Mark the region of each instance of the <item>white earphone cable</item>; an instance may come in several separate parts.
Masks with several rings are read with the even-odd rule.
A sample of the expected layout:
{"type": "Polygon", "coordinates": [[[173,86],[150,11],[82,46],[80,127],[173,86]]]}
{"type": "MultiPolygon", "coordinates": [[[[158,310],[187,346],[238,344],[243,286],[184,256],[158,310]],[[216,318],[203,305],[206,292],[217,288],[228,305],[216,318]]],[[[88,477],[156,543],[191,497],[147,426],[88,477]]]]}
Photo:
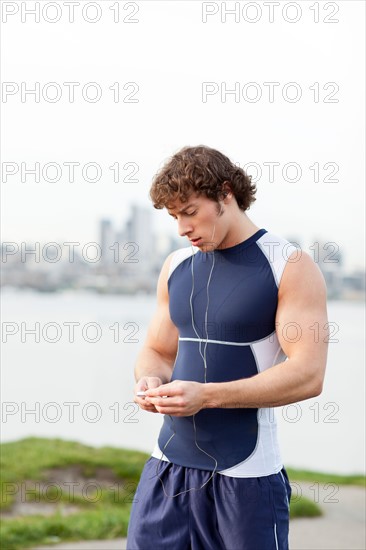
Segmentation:
{"type": "MultiPolygon", "coordinates": [[[[195,253],[194,253],[192,244],[191,270],[192,276],[192,289],[190,297],[190,303],[192,326],[199,340],[199,352],[203,360],[204,366],[204,383],[207,383],[207,369],[206,350],[208,341],[207,318],[209,302],[209,286],[215,262],[215,255],[213,250],[213,261],[206,288],[207,294],[207,304],[205,316],[206,340],[204,349],[204,353],[202,356],[201,345],[202,340],[197,332],[194,321],[193,313],[192,298],[194,290],[194,275],[193,266],[195,253]]],[[[197,438],[197,433],[195,419],[195,413],[192,417],[195,437],[195,444],[199,450],[214,460],[215,464],[214,470],[208,480],[198,488],[191,488],[173,495],[168,495],[165,490],[164,484],[161,478],[158,474],[158,469],[164,455],[164,452],[167,446],[176,433],[176,432],[173,426],[174,432],[165,445],[162,451],[162,455],[156,467],[156,473],[162,485],[164,493],[168,498],[174,498],[179,495],[186,493],[193,490],[200,490],[211,480],[216,473],[218,464],[217,460],[198,445],[197,438]]],[[[215,223],[211,239],[212,242],[215,231],[216,223],[215,223]]],[[[169,415],[171,419],[174,427],[174,421],[171,415],[169,415]]],[[[222,212],[222,207],[219,214],[222,212]]],[[[173,372],[175,367],[174,363],[173,372]]]]}

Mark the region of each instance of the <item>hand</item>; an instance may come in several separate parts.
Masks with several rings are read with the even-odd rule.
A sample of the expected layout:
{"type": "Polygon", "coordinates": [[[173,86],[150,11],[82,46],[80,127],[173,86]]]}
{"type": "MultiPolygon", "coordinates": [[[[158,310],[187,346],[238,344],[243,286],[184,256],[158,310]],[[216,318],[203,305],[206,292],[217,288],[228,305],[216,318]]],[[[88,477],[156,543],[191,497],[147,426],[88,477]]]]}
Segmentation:
{"type": "Polygon", "coordinates": [[[145,397],[140,397],[135,394],[139,391],[146,391],[147,389],[156,388],[162,385],[162,380],[158,377],[150,377],[146,376],[139,379],[135,386],[134,391],[135,395],[133,400],[144,410],[150,412],[157,413],[159,412],[154,405],[148,402],[145,397]]]}
{"type": "Polygon", "coordinates": [[[196,413],[204,407],[203,392],[203,384],[199,382],[175,380],[169,383],[160,385],[154,389],[150,389],[146,391],[145,401],[154,405],[156,410],[162,414],[167,414],[175,416],[190,416],[196,413]],[[164,398],[161,396],[169,396],[164,398]]]}

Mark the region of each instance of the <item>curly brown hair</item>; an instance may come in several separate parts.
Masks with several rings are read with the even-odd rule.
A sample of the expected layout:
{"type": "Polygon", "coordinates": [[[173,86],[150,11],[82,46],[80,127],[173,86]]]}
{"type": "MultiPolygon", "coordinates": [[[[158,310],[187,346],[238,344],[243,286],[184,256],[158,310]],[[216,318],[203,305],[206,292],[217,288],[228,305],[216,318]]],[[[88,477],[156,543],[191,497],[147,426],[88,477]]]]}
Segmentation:
{"type": "Polygon", "coordinates": [[[256,185],[251,183],[252,176],[246,174],[244,170],[231,162],[229,158],[217,150],[203,145],[192,147],[184,147],[170,158],[159,172],[154,177],[149,194],[155,209],[171,208],[170,204],[177,199],[183,203],[187,202],[192,193],[197,193],[217,202],[222,199],[225,190],[231,190],[237,202],[239,208],[244,211],[250,208],[251,204],[255,201],[256,185]]]}

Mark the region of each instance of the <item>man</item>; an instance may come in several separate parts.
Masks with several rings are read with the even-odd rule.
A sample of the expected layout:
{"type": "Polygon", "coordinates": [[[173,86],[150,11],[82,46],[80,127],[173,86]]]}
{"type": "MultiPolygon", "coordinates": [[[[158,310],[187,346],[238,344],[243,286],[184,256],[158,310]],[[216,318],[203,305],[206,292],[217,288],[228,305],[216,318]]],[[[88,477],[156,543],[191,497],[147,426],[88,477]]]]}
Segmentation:
{"type": "Polygon", "coordinates": [[[144,467],[133,503],[128,531],[127,550],[223,550],[288,550],[290,483],[280,455],[273,408],[318,396],[322,390],[327,354],[327,335],[326,288],[322,274],[310,256],[284,239],[256,226],[245,213],[255,199],[256,188],[247,174],[220,152],[205,146],[186,147],[174,155],[155,177],[150,192],[155,208],[166,208],[177,222],[179,235],[188,237],[192,245],[174,251],[165,260],[157,284],[157,308],[135,367],[135,401],[143,410],[164,415],[164,421],[154,450],[144,467]]]}

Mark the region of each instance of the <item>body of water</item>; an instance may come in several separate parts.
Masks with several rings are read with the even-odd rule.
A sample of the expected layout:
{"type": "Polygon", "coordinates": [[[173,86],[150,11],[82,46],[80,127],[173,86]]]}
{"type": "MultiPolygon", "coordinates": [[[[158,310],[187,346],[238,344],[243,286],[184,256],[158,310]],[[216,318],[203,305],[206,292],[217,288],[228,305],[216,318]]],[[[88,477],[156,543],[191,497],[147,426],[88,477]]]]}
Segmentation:
{"type": "MultiPolygon", "coordinates": [[[[145,338],[148,324],[156,307],[156,296],[120,296],[102,295],[86,292],[66,292],[58,294],[43,294],[15,289],[5,289],[2,296],[2,442],[10,441],[29,436],[57,437],[79,441],[95,446],[110,445],[152,452],[162,421],[162,415],[144,412],[133,402],[134,364],[145,338]]],[[[273,409],[277,422],[283,461],[286,466],[343,473],[363,473],[365,465],[365,414],[364,307],[362,302],[333,301],[328,303],[328,315],[332,333],[325,381],[322,394],[315,398],[273,409]]]]}

